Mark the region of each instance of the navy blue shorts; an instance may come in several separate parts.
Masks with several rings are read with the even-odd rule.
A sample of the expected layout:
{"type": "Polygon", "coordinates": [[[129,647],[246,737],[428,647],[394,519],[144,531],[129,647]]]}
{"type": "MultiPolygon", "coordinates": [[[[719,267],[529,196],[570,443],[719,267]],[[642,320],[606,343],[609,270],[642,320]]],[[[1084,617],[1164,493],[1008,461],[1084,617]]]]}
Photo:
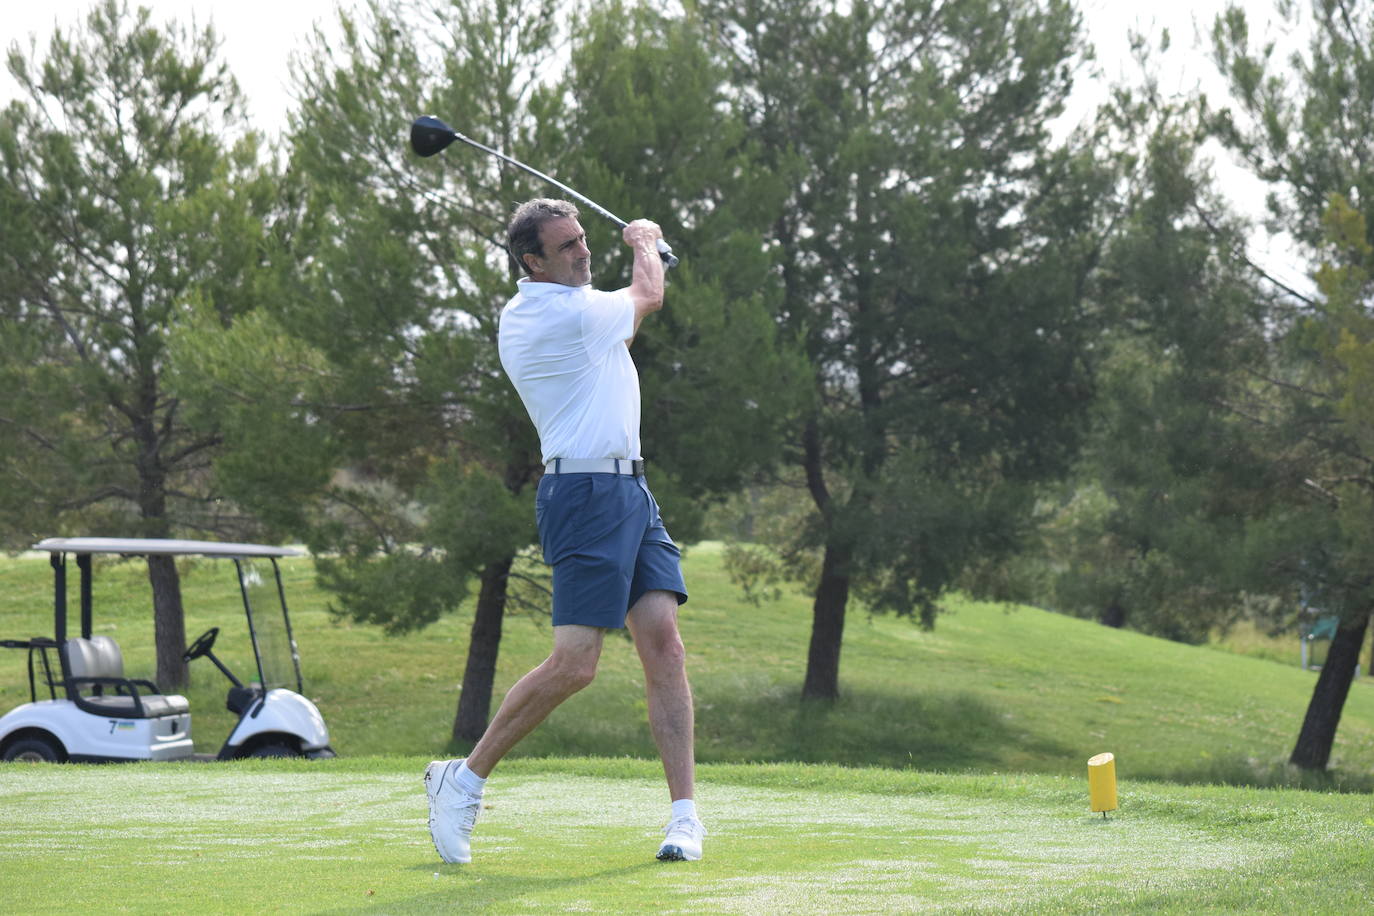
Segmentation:
{"type": "Polygon", "coordinates": [[[680,565],[680,552],[664,528],[657,504],[642,477],[604,473],[548,474],[539,483],[536,499],[536,516],[545,562],[553,567],[553,626],[573,624],[606,628],[623,628],[629,609],[649,590],[674,592],[680,605],[688,599],[680,565]]]}

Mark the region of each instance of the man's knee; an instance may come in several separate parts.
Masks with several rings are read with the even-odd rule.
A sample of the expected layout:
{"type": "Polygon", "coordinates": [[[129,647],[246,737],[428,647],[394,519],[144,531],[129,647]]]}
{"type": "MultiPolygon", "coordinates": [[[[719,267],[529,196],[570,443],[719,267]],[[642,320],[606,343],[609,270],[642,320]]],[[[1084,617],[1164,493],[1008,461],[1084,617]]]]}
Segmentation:
{"type": "Polygon", "coordinates": [[[675,672],[685,666],[686,652],[684,644],[675,628],[670,631],[654,634],[645,648],[645,657],[655,668],[669,672],[675,672]]]}
{"type": "Polygon", "coordinates": [[[595,678],[598,664],[599,652],[585,649],[573,649],[561,648],[555,650],[549,660],[551,671],[562,688],[568,692],[577,692],[591,684],[595,678]]]}
{"type": "Polygon", "coordinates": [[[571,690],[575,692],[583,689],[588,686],[594,681],[597,669],[596,660],[589,662],[583,662],[572,668],[566,673],[566,681],[571,690]]]}
{"type": "Polygon", "coordinates": [[[634,628],[633,635],[637,648],[646,669],[652,674],[675,675],[686,666],[686,650],[676,624],[675,615],[665,615],[644,623],[634,628]]]}

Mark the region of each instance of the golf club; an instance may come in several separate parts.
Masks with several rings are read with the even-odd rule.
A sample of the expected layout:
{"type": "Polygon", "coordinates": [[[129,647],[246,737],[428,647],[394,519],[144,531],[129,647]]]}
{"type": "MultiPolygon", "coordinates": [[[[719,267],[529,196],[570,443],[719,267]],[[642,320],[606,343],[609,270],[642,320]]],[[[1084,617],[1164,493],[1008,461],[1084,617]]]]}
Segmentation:
{"type": "MultiPolygon", "coordinates": [[[[483,151],[523,170],[553,185],[623,229],[627,223],[600,205],[554,178],[492,148],[471,139],[456,131],[443,121],[433,116],[421,116],[413,122],[410,135],[411,148],[421,157],[429,157],[437,154],[457,140],[483,151]]],[[[659,238],[657,242],[657,248],[666,267],[671,268],[677,264],[678,260],[665,240],[659,238]]]]}

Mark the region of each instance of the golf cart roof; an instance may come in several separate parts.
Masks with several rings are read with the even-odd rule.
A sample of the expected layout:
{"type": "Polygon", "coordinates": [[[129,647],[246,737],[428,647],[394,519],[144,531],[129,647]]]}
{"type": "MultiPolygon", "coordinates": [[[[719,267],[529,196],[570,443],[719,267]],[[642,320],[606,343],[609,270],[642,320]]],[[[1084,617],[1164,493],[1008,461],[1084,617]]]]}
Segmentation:
{"type": "Polygon", "coordinates": [[[174,539],[83,537],[69,538],[48,538],[34,545],[33,549],[53,553],[139,555],[197,555],[231,557],[274,557],[303,556],[304,552],[296,548],[251,544],[174,539]]]}

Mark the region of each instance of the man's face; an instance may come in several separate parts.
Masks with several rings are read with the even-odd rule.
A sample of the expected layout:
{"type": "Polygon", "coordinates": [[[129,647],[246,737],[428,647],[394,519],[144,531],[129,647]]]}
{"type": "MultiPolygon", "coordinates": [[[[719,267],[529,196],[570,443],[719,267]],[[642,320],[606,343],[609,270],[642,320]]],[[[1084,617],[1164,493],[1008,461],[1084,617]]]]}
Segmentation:
{"type": "Polygon", "coordinates": [[[575,217],[563,217],[545,222],[540,228],[540,240],[544,253],[543,257],[531,254],[524,255],[531,270],[531,279],[540,282],[551,282],[571,286],[582,286],[591,283],[590,256],[585,233],[575,217]]]}

